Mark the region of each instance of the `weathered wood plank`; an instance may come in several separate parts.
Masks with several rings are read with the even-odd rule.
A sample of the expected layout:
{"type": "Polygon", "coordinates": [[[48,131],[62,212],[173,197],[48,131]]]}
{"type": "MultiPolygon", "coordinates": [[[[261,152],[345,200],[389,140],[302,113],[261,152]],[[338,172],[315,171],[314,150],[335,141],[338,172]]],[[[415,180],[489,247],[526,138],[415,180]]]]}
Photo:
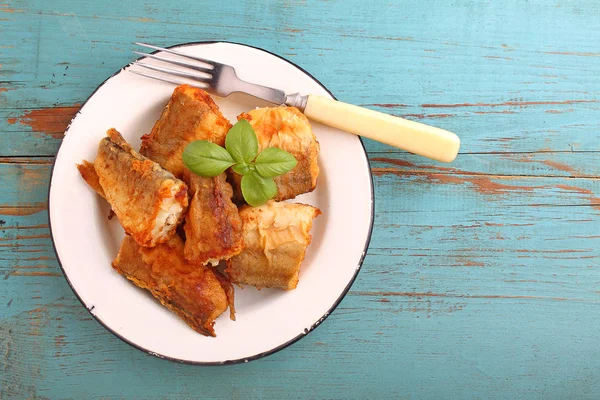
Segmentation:
{"type": "Polygon", "coordinates": [[[8,215],[0,206],[0,280],[7,280],[12,277],[21,276],[56,277],[63,277],[58,268],[54,251],[52,246],[46,213],[42,211],[30,214],[28,207],[26,212],[15,212],[8,215]]]}
{"type": "Polygon", "coordinates": [[[381,173],[394,170],[406,172],[447,174],[458,175],[483,175],[537,177],[553,177],[596,178],[600,177],[600,152],[555,152],[480,154],[461,154],[450,164],[431,161],[418,156],[405,153],[385,153],[369,152],[371,166],[381,173]]]}
{"type": "MultiPolygon", "coordinates": [[[[0,69],[3,79],[0,103],[14,108],[0,118],[0,143],[4,155],[16,155],[25,148],[30,150],[29,155],[51,155],[56,151],[61,130],[37,122],[34,115],[58,112],[55,107],[71,107],[82,102],[104,78],[131,60],[131,37],[166,44],[196,40],[226,39],[264,47],[300,63],[326,84],[340,99],[444,127],[459,133],[463,142],[462,152],[600,151],[600,124],[598,96],[600,59],[591,44],[600,34],[587,28],[590,16],[564,6],[565,22],[579,29],[567,30],[561,25],[544,26],[544,42],[536,35],[502,31],[504,35],[466,35],[447,20],[448,12],[462,20],[481,13],[491,13],[496,21],[510,20],[514,24],[515,7],[488,6],[485,10],[465,5],[439,5],[434,12],[413,5],[417,12],[404,16],[401,24],[385,23],[385,17],[365,30],[363,14],[344,14],[344,25],[338,20],[324,22],[321,18],[307,18],[306,14],[341,6],[325,2],[305,7],[298,5],[254,6],[261,10],[261,19],[249,21],[245,9],[234,6],[224,6],[226,18],[237,20],[236,24],[222,24],[206,15],[205,8],[214,9],[216,4],[204,4],[202,18],[192,11],[197,5],[189,4],[190,12],[174,21],[163,19],[173,9],[164,5],[153,5],[151,14],[139,5],[122,10],[108,10],[98,6],[59,5],[50,7],[23,1],[21,12],[7,13],[3,34],[10,45],[0,49],[0,55],[6,59],[0,69]],[[15,131],[27,146],[9,141],[15,131]],[[55,42],[65,46],[58,55],[50,44],[55,42]],[[298,17],[306,21],[302,29],[293,26],[298,17]],[[346,62],[352,45],[353,63],[346,62]],[[424,21],[437,29],[422,29],[424,21]],[[80,47],[89,48],[89,53],[77,52],[80,47]],[[285,40],[272,41],[272,34],[285,40]],[[495,79],[489,79],[487,72],[493,72],[495,79]],[[190,28],[196,33],[190,38],[190,28]],[[36,139],[43,142],[35,147],[36,139]],[[38,47],[38,36],[43,42],[38,47]]],[[[560,3],[553,1],[528,5],[537,21],[545,21],[560,3]]],[[[385,15],[392,15],[410,6],[392,3],[385,15]]],[[[370,151],[391,151],[388,147],[369,142],[370,151]]],[[[473,29],[484,23],[485,19],[477,21],[473,29]]]]}
{"type": "MultiPolygon", "coordinates": [[[[536,177],[600,178],[600,153],[579,152],[575,153],[566,152],[518,153],[486,154],[468,154],[460,155],[452,164],[440,163],[417,156],[405,153],[382,154],[373,152],[370,155],[371,166],[379,173],[389,172],[422,173],[457,175],[480,175],[536,177]]],[[[50,170],[54,159],[49,157],[0,157],[0,167],[6,171],[5,179],[9,179],[13,182],[18,183],[17,177],[24,175],[40,175],[36,181],[45,184],[50,175],[50,170]]]]}
{"type": "Polygon", "coordinates": [[[580,336],[572,333],[572,326],[577,325],[583,332],[592,332],[599,327],[594,319],[577,320],[571,313],[597,312],[597,305],[585,303],[557,309],[556,303],[523,299],[507,299],[495,302],[485,299],[469,299],[457,303],[394,297],[388,302],[370,301],[360,296],[349,296],[337,312],[311,335],[285,351],[248,365],[208,369],[173,364],[146,356],[120,342],[95,323],[86,319],[86,312],[77,304],[58,299],[53,306],[33,308],[8,320],[12,333],[8,338],[12,351],[10,370],[23,369],[10,388],[20,395],[32,393],[48,398],[59,398],[67,394],[75,398],[131,398],[135,399],[175,397],[180,398],[220,398],[223,392],[231,394],[230,398],[305,398],[315,394],[328,398],[386,397],[394,392],[410,397],[439,398],[451,392],[467,397],[482,398],[518,397],[524,393],[532,397],[592,397],[594,374],[580,359],[599,355],[591,335],[580,336]],[[554,352],[569,342],[569,350],[558,362],[554,352]],[[489,314],[504,322],[492,327],[488,325],[489,314]],[[452,320],[450,327],[441,332],[440,325],[452,320]],[[563,372],[559,367],[566,361],[572,366],[563,372]],[[478,383],[472,387],[466,380],[467,375],[478,383]],[[555,321],[550,327],[540,322],[548,319],[555,321]],[[325,374],[312,374],[315,369],[329,372],[325,374]],[[544,378],[556,371],[561,371],[551,379],[544,378]],[[434,340],[439,335],[445,335],[445,341],[434,340]],[[378,351],[383,344],[388,351],[378,351]],[[538,385],[530,384],[533,377],[538,385]],[[501,361],[508,358],[510,365],[501,361]]]}
{"type": "MultiPolygon", "coordinates": [[[[468,208],[464,201],[484,202],[487,209],[510,206],[584,206],[599,207],[600,178],[596,175],[598,166],[593,162],[599,158],[597,152],[582,158],[582,168],[589,162],[587,173],[582,173],[567,165],[546,160],[547,155],[538,153],[534,155],[510,155],[520,158],[526,167],[515,167],[507,156],[493,157],[478,157],[471,154],[471,164],[464,169],[427,162],[428,165],[411,162],[416,156],[401,158],[387,158],[372,156],[371,162],[376,184],[376,193],[388,201],[383,204],[396,206],[408,201],[407,208],[401,211],[419,210],[407,195],[411,194],[420,202],[421,196],[430,195],[438,211],[448,211],[468,208]],[[452,193],[452,203],[445,201],[448,193],[452,193]],[[494,174],[486,173],[484,169],[503,172],[494,174]],[[479,171],[475,168],[477,157],[481,166],[479,171]],[[490,167],[496,159],[500,167],[490,167]]],[[[0,158],[0,187],[9,187],[17,189],[5,192],[0,200],[0,205],[6,207],[30,207],[44,203],[47,197],[47,187],[51,171],[52,158],[0,158]]]]}
{"type": "MultiPolygon", "coordinates": [[[[444,397],[449,391],[467,397],[504,398],[527,394],[533,397],[546,397],[550,391],[563,397],[592,396],[595,361],[599,353],[595,345],[599,319],[580,317],[596,313],[600,299],[591,282],[587,290],[578,285],[587,276],[584,267],[568,270],[552,278],[531,276],[526,280],[500,278],[511,267],[472,267],[455,272],[423,264],[417,269],[393,261],[398,255],[371,253],[353,289],[335,313],[313,333],[287,350],[247,365],[205,369],[174,364],[147,356],[121,342],[96,323],[72,295],[64,279],[45,276],[11,275],[0,288],[0,301],[5,311],[0,321],[0,346],[5,374],[1,377],[3,394],[9,398],[22,397],[55,398],[67,395],[74,398],[135,398],[195,397],[216,398],[227,392],[231,397],[306,398],[318,387],[319,397],[340,398],[372,396],[379,399],[395,393],[428,398],[444,397]],[[489,276],[500,275],[490,282],[481,274],[490,268],[489,276]],[[554,289],[535,292],[530,288],[545,286],[554,289]],[[470,386],[464,379],[474,377],[478,385],[470,386]],[[557,350],[569,346],[557,362],[557,350]],[[570,368],[563,370],[562,362],[569,363],[570,368]],[[152,386],[152,393],[144,391],[146,386],[152,386]],[[557,298],[551,293],[561,293],[564,297],[557,298]],[[328,374],[313,374],[316,369],[328,374]]],[[[13,217],[4,227],[43,225],[45,217],[38,215],[13,217]]],[[[560,271],[556,260],[540,260],[534,268],[538,273],[560,271]]],[[[513,272],[526,275],[524,267],[515,266],[513,272]]]]}
{"type": "MultiPolygon", "coordinates": [[[[446,283],[441,277],[453,278],[460,271],[474,271],[476,285],[483,285],[484,290],[470,288],[458,294],[497,295],[493,290],[506,289],[508,293],[521,293],[524,283],[541,282],[527,288],[527,296],[540,292],[547,293],[547,297],[565,297],[567,290],[562,286],[554,286],[558,270],[577,270],[571,283],[579,290],[587,286],[591,297],[595,298],[596,279],[576,284],[584,275],[593,274],[593,266],[598,264],[600,257],[600,239],[598,229],[600,218],[600,179],[517,176],[489,176],[413,170],[387,163],[385,167],[374,167],[376,197],[389,201],[376,203],[376,225],[369,254],[375,257],[371,262],[386,270],[387,275],[383,280],[371,282],[374,293],[403,292],[388,285],[388,277],[400,275],[399,282],[410,280],[406,275],[415,274],[425,285],[426,268],[435,271],[435,277],[426,282],[437,287],[419,291],[443,294],[446,283]]],[[[10,187],[24,186],[14,197],[6,196],[0,204],[2,231],[0,246],[0,260],[4,262],[0,270],[5,276],[52,272],[53,256],[46,225],[45,213],[34,209],[40,205],[45,206],[46,184],[49,167],[46,159],[31,159],[28,163],[0,162],[1,184],[10,187]],[[19,214],[43,219],[43,223],[23,226],[18,225],[19,214]],[[20,212],[2,212],[8,209],[20,212]]]]}
{"type": "Polygon", "coordinates": [[[35,213],[46,209],[47,197],[47,191],[51,170],[50,159],[37,158],[39,159],[1,159],[0,164],[0,188],[10,188],[10,190],[3,190],[0,196],[0,215],[26,215],[35,213]]]}
{"type": "MultiPolygon", "coordinates": [[[[368,105],[374,109],[426,123],[439,126],[458,133],[462,140],[461,153],[482,153],[545,152],[558,151],[563,152],[600,151],[600,118],[596,118],[598,107],[579,106],[575,109],[558,110],[555,105],[537,105],[534,110],[505,109],[508,115],[502,111],[486,111],[480,107],[474,108],[481,111],[459,111],[451,109],[452,113],[442,114],[423,114],[424,108],[418,105],[408,107],[400,112],[391,108],[368,105]],[[442,120],[435,115],[444,115],[442,120]]],[[[85,100],[87,95],[83,94],[76,102],[43,108],[9,109],[0,110],[0,142],[1,156],[27,155],[38,156],[54,155],[58,149],[62,136],[68,124],[79,108],[79,103],[85,100]]],[[[371,141],[366,141],[367,150],[371,152],[398,153],[397,149],[371,141]]],[[[93,89],[89,87],[88,94],[92,93],[93,89]]]]}
{"type": "MultiPolygon", "coordinates": [[[[376,198],[388,200],[376,203],[377,219],[371,250],[382,256],[404,256],[399,259],[409,264],[417,259],[441,267],[499,266],[511,263],[518,265],[531,266],[543,259],[553,259],[565,266],[594,265],[600,255],[598,243],[598,223],[600,219],[600,178],[586,178],[531,176],[495,176],[459,170],[451,171],[426,166],[419,168],[402,160],[374,159],[375,186],[376,198]]],[[[0,214],[9,217],[16,215],[44,214],[51,160],[43,158],[18,159],[0,161],[0,186],[19,189],[5,194],[0,202],[0,214]]],[[[21,262],[19,250],[22,246],[27,252],[29,246],[42,246],[43,257],[52,257],[47,232],[36,230],[23,232],[7,229],[14,225],[3,226],[5,246],[0,251],[2,259],[21,262]]]]}

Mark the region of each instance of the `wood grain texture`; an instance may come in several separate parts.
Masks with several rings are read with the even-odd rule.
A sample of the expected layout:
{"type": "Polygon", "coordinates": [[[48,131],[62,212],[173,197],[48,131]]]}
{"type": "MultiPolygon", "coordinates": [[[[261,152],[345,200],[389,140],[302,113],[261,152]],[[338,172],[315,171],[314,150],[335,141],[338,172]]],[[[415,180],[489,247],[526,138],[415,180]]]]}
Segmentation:
{"type": "Polygon", "coordinates": [[[600,47],[600,6],[593,0],[543,1],[443,2],[280,1],[247,0],[229,4],[212,0],[101,2],[6,0],[0,3],[0,369],[0,399],[299,398],[379,398],[574,399],[599,397],[600,285],[600,47]],[[359,277],[337,310],[317,330],[284,351],[245,365],[210,368],[179,365],[150,357],[120,341],[101,327],[78,302],[60,271],[49,236],[46,206],[50,169],[66,125],[95,87],[130,60],[136,39],[164,45],[201,40],[229,40],[262,47],[296,62],[316,76],[341,100],[456,131],[462,139],[461,155],[451,165],[436,163],[366,140],[375,182],[376,222],[371,245],[359,277]]]}

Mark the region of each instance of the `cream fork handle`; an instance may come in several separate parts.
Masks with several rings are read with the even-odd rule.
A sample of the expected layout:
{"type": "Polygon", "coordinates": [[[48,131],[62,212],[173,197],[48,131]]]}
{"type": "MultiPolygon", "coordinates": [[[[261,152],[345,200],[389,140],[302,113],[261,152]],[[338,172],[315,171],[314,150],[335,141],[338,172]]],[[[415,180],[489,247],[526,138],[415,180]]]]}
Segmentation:
{"type": "Polygon", "coordinates": [[[445,130],[401,118],[316,95],[309,95],[304,112],[308,118],[339,129],[393,146],[424,157],[444,162],[451,162],[456,158],[460,145],[460,140],[456,134],[445,130]]]}

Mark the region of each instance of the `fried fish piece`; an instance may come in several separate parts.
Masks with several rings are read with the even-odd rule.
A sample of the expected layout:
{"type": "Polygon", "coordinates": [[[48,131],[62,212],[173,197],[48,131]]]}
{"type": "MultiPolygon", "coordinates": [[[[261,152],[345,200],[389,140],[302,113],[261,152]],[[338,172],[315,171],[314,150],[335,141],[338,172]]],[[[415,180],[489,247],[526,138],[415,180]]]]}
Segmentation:
{"type": "Polygon", "coordinates": [[[227,261],[227,267],[225,271],[233,283],[251,285],[258,288],[277,287],[288,290],[295,289],[298,283],[299,269],[312,238],[309,232],[314,219],[322,213],[319,209],[309,205],[278,202],[272,200],[258,207],[245,206],[239,211],[243,224],[245,247],[240,254],[233,257],[227,261]]]}
{"type": "Polygon", "coordinates": [[[231,126],[230,122],[222,115],[218,107],[209,95],[201,89],[192,87],[188,85],[181,85],[175,88],[170,100],[164,109],[161,116],[155,124],[150,134],[142,136],[141,154],[155,161],[179,178],[183,177],[184,167],[182,159],[182,154],[188,143],[197,140],[207,140],[217,144],[223,146],[225,138],[231,126]]]}
{"type": "MultiPolygon", "coordinates": [[[[239,115],[237,120],[246,119],[251,124],[258,138],[260,150],[270,147],[276,147],[284,150],[292,154],[298,162],[296,166],[292,171],[274,178],[279,192],[274,199],[279,200],[291,199],[301,194],[313,191],[316,187],[319,168],[317,160],[320,147],[306,116],[294,107],[282,107],[259,108],[239,115]]],[[[241,175],[229,172],[235,192],[236,201],[241,200],[241,175]]]]}
{"type": "Polygon", "coordinates": [[[229,308],[231,320],[235,320],[234,296],[233,286],[227,279],[213,268],[190,264],[185,261],[183,255],[183,240],[177,234],[167,242],[151,248],[140,247],[131,236],[126,236],[122,243],[118,254],[112,265],[114,269],[141,288],[146,289],[167,308],[179,316],[194,330],[204,335],[211,336],[216,336],[214,329],[215,320],[229,308]]]}
{"type": "Polygon", "coordinates": [[[82,177],[87,184],[102,197],[106,199],[106,196],[100,184],[98,175],[94,168],[94,164],[84,159],[81,164],[77,164],[77,167],[82,177]]]}
{"type": "Polygon", "coordinates": [[[106,199],[126,232],[132,236],[142,246],[151,247],[166,241],[174,234],[178,224],[182,221],[188,206],[187,185],[154,162],[136,153],[115,129],[109,129],[107,137],[100,141],[97,157],[94,162],[92,173],[91,163],[85,161],[77,166],[84,179],[89,185],[106,199]]]}
{"type": "Polygon", "coordinates": [[[226,260],[239,253],[243,248],[242,222],[236,205],[232,203],[233,190],[227,181],[224,173],[212,178],[198,176],[187,169],[184,173],[184,178],[189,184],[191,199],[188,213],[185,218],[184,232],[186,237],[184,254],[187,261],[196,264],[208,264],[217,265],[220,260],[226,260]]]}

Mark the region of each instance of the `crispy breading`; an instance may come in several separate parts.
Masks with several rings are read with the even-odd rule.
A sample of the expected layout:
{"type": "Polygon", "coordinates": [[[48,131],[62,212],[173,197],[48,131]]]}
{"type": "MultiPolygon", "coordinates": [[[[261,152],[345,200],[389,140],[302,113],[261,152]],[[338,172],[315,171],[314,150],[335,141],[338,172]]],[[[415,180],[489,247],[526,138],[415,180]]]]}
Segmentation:
{"type": "MultiPolygon", "coordinates": [[[[282,200],[291,199],[301,194],[313,191],[316,187],[319,170],[318,162],[319,144],[305,115],[304,116],[296,107],[281,107],[259,108],[239,115],[237,120],[246,119],[251,124],[258,138],[260,150],[270,147],[276,147],[291,153],[298,161],[296,167],[291,171],[275,178],[278,190],[275,200],[282,200]]],[[[236,201],[241,201],[241,176],[230,172],[229,176],[233,184],[236,201]]]]}
{"type": "MultiPolygon", "coordinates": [[[[187,185],[154,162],[142,156],[133,150],[115,129],[108,130],[108,136],[100,141],[97,157],[93,165],[103,196],[108,202],[126,232],[131,235],[140,245],[150,247],[167,240],[174,234],[178,224],[182,221],[188,205],[187,185]]],[[[91,172],[89,163],[85,162],[78,168],[84,178],[93,189],[98,190],[94,176],[91,172]]]]}
{"type": "Polygon", "coordinates": [[[112,265],[114,269],[131,281],[137,286],[147,290],[166,307],[181,318],[194,330],[204,335],[215,336],[214,325],[216,319],[230,307],[230,319],[235,320],[234,298],[232,285],[226,278],[213,268],[190,264],[185,261],[183,255],[183,241],[179,236],[175,235],[167,242],[151,248],[140,247],[132,237],[126,236],[122,243],[118,254],[112,265]]]}
{"type": "Polygon", "coordinates": [[[192,87],[188,85],[181,85],[176,87],[170,100],[152,129],[151,133],[142,137],[141,154],[155,161],[179,178],[183,176],[184,168],[182,154],[186,146],[191,142],[197,140],[207,140],[222,146],[228,131],[231,127],[230,123],[221,113],[218,107],[209,95],[201,89],[192,87]]]}
{"type": "Polygon", "coordinates": [[[81,164],[77,164],[78,171],[86,183],[103,198],[107,198],[100,184],[98,175],[94,168],[94,164],[84,159],[81,164]]]}
{"type": "Polygon", "coordinates": [[[231,187],[226,181],[224,173],[216,177],[209,178],[199,176],[186,169],[184,173],[184,178],[189,184],[191,199],[188,213],[185,218],[184,232],[186,237],[185,246],[185,259],[192,263],[217,265],[220,260],[226,260],[239,253],[243,247],[242,224],[236,205],[232,203],[231,199],[233,192],[231,187]]]}
{"type": "Polygon", "coordinates": [[[233,283],[251,285],[258,288],[277,287],[288,290],[295,289],[298,283],[298,278],[300,267],[312,238],[309,232],[314,219],[322,213],[319,209],[309,205],[270,201],[258,207],[245,206],[240,211],[243,227],[245,246],[241,253],[228,260],[226,272],[233,283]]]}

